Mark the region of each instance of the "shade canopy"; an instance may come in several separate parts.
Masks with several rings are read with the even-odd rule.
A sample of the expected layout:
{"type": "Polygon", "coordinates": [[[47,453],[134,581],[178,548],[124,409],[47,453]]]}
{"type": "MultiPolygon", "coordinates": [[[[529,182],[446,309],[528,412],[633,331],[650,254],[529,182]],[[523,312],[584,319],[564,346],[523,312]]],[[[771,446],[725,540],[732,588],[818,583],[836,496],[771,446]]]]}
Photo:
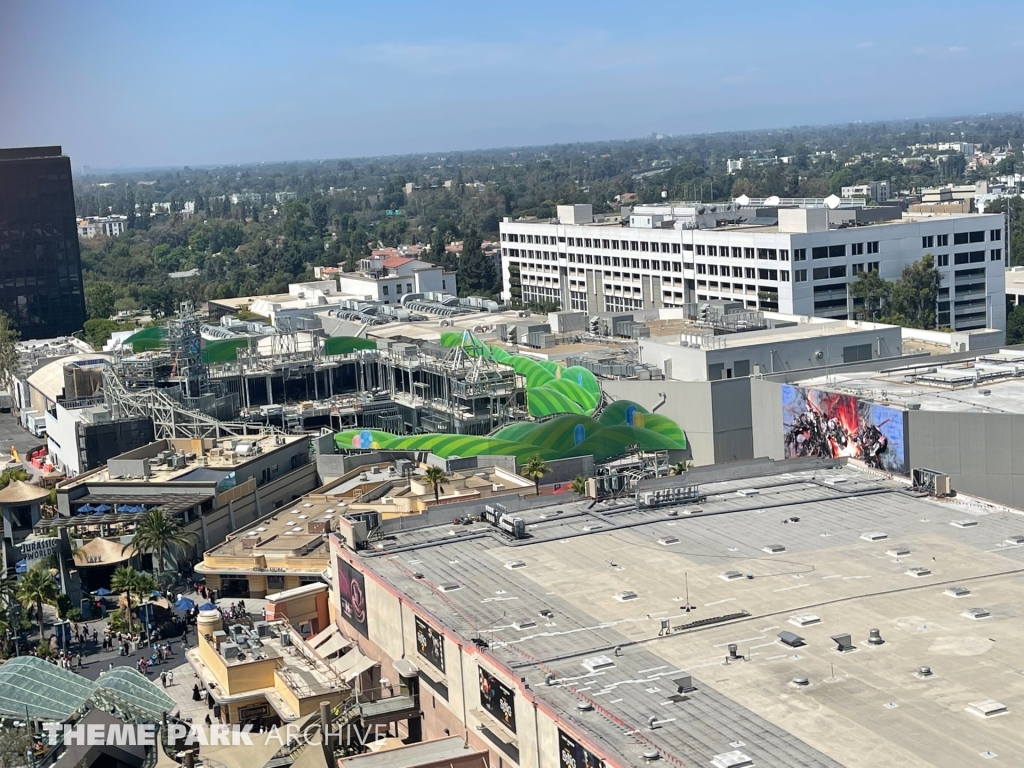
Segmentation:
{"type": "Polygon", "coordinates": [[[40,501],[49,497],[49,491],[38,486],[32,485],[26,482],[18,480],[13,480],[4,489],[0,490],[0,506],[31,503],[40,501]]]}

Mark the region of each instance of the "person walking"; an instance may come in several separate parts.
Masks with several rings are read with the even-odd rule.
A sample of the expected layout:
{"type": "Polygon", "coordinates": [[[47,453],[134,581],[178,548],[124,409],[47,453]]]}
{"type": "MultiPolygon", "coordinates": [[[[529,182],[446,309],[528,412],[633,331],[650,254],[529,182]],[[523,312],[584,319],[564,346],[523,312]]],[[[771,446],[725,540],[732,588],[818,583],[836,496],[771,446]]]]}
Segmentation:
{"type": "Polygon", "coordinates": [[[167,675],[166,671],[162,671],[160,676],[163,688],[167,688],[167,675]]]}

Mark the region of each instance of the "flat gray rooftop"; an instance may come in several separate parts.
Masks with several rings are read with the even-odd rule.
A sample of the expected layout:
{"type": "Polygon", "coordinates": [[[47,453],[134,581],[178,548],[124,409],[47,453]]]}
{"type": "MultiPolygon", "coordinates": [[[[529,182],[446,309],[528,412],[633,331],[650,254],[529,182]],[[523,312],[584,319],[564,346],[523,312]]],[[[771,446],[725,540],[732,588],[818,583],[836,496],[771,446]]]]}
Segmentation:
{"type": "Polygon", "coordinates": [[[919,406],[921,410],[932,411],[1000,413],[1017,414],[1024,413],[1024,353],[1013,350],[1004,350],[962,362],[939,365],[922,363],[914,367],[904,367],[875,372],[841,373],[808,378],[797,383],[802,386],[841,392],[896,406],[919,406]]]}
{"type": "Polygon", "coordinates": [[[564,504],[524,514],[531,538],[516,545],[482,523],[398,533],[364,561],[456,633],[488,643],[488,653],[525,680],[533,692],[627,764],[640,765],[642,751],[652,745],[679,764],[708,765],[712,757],[739,748],[760,768],[804,766],[960,766],[973,764],[989,751],[1012,765],[1024,764],[1024,677],[1019,653],[1024,636],[1024,547],[1005,542],[1024,533],[1024,516],[968,500],[935,501],[910,493],[901,485],[849,467],[707,484],[699,513],[683,507],[638,512],[631,506],[564,504]],[[967,711],[970,704],[988,699],[1005,704],[1009,714],[987,717],[967,711]],[[803,648],[785,647],[776,636],[786,629],[807,639],[803,648]],[[829,636],[850,633],[855,649],[841,654],[829,636]],[[679,695],[673,679],[690,673],[695,690],[679,695]],[[590,671],[583,662],[597,656],[610,657],[610,666],[590,671]],[[730,614],[740,618],[688,628],[683,625],[730,614]],[[991,616],[978,620],[962,615],[972,607],[985,607],[991,616]],[[745,660],[726,663],[729,643],[735,643],[745,660]],[[791,617],[813,613],[820,621],[803,627],[791,617]],[[869,630],[878,628],[885,644],[868,645],[869,630]],[[952,586],[966,587],[972,594],[958,598],[945,593],[952,586]],[[932,676],[914,676],[921,666],[931,666],[932,676]],[[457,590],[441,592],[439,584],[459,584],[457,590]],[[909,575],[911,568],[926,568],[929,575],[909,575]],[[584,700],[594,705],[590,712],[577,709],[584,700]],[[739,571],[740,578],[722,578],[726,571],[739,571]]]}

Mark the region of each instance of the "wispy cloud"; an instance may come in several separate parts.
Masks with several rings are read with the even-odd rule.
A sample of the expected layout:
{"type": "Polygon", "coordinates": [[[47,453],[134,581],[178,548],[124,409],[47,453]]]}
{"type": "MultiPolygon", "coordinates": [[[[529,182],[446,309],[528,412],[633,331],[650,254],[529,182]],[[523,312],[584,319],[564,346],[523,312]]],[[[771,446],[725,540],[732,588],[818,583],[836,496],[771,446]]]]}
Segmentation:
{"type": "Polygon", "coordinates": [[[855,46],[855,48],[860,50],[872,48],[874,45],[874,43],[870,41],[866,41],[860,43],[855,46]]]}

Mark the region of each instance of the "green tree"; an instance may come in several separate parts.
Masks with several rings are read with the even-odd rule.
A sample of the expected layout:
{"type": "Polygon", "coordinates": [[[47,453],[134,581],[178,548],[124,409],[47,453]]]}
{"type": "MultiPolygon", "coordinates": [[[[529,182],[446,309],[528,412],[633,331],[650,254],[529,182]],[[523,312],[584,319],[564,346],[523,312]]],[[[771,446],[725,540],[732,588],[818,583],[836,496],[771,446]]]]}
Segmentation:
{"type": "Polygon", "coordinates": [[[534,480],[535,485],[536,495],[540,496],[540,481],[544,476],[552,471],[548,465],[539,456],[535,456],[528,459],[520,471],[520,475],[526,478],[534,480]]]}
{"type": "Polygon", "coordinates": [[[882,278],[876,270],[859,273],[856,281],[850,284],[850,294],[855,300],[856,315],[858,320],[865,321],[878,321],[882,318],[883,306],[889,301],[892,291],[892,284],[882,278]]]}
{"type": "Polygon", "coordinates": [[[329,219],[329,208],[326,200],[322,198],[317,198],[311,202],[309,209],[311,221],[318,237],[324,238],[329,219]]]}
{"type": "Polygon", "coordinates": [[[193,534],[185,532],[179,522],[159,508],[154,508],[137,520],[135,532],[130,545],[125,545],[123,551],[132,546],[141,553],[149,553],[157,556],[157,574],[163,574],[165,569],[165,554],[171,552],[186,553],[193,544],[193,534]]]}
{"type": "Polygon", "coordinates": [[[87,285],[85,291],[87,314],[88,318],[108,319],[114,312],[114,304],[120,294],[111,283],[102,281],[100,282],[92,282],[87,285]]]}
{"type": "MultiPolygon", "coordinates": [[[[26,755],[32,753],[34,742],[33,727],[16,727],[9,724],[0,731],[0,768],[21,768],[32,763],[27,761],[26,755]]],[[[45,650],[49,651],[48,644],[45,650]]]]}
{"type": "Polygon", "coordinates": [[[586,495],[587,485],[587,479],[582,475],[577,475],[570,484],[570,491],[578,498],[586,495]]]}
{"type": "Polygon", "coordinates": [[[484,254],[481,249],[481,238],[475,230],[471,230],[463,240],[463,249],[458,261],[458,283],[460,292],[463,296],[478,295],[495,296],[499,288],[493,258],[489,255],[484,254]]]}
{"type": "Polygon", "coordinates": [[[435,503],[439,503],[439,495],[443,490],[442,483],[447,481],[448,477],[444,470],[439,467],[429,465],[424,474],[424,478],[433,490],[435,498],[435,503]]]}
{"type": "Polygon", "coordinates": [[[115,570],[111,579],[111,588],[115,593],[124,594],[126,598],[126,608],[124,620],[129,627],[133,624],[132,611],[132,601],[134,597],[141,601],[144,597],[149,596],[156,587],[156,581],[150,575],[139,572],[133,566],[120,566],[115,570]]]}
{"type": "Polygon", "coordinates": [[[20,337],[19,331],[12,327],[10,316],[0,310],[0,387],[10,392],[13,375],[18,372],[18,357],[16,345],[20,337]]]}
{"type": "Polygon", "coordinates": [[[1012,345],[1024,343],[1024,305],[1015,305],[1008,308],[1007,317],[1006,342],[1008,345],[1012,345]]]}
{"type": "Polygon", "coordinates": [[[54,578],[49,569],[37,563],[22,578],[18,585],[17,594],[17,599],[25,608],[35,608],[38,625],[40,642],[44,640],[44,622],[43,605],[56,605],[58,597],[58,592],[54,578]]]}
{"type": "Polygon", "coordinates": [[[883,321],[899,325],[928,330],[936,328],[936,314],[938,295],[941,282],[941,275],[934,265],[934,257],[930,254],[925,254],[921,260],[905,267],[899,279],[893,283],[888,308],[883,321]]]}
{"type": "Polygon", "coordinates": [[[675,476],[681,476],[691,468],[691,462],[684,460],[675,463],[671,469],[671,474],[675,476]]]}

